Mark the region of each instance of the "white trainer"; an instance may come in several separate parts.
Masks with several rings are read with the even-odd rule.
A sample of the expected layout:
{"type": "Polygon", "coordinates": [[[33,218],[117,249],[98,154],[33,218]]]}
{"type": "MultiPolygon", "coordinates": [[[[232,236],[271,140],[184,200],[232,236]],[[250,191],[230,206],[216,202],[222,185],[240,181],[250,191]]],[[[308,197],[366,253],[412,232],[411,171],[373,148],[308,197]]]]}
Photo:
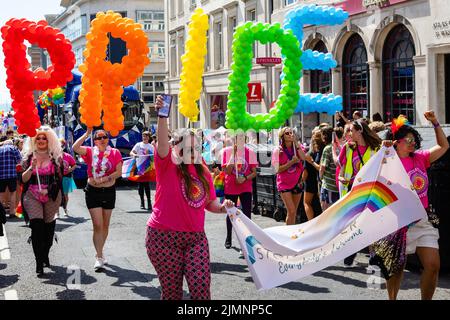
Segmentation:
{"type": "Polygon", "coordinates": [[[98,270],[104,267],[104,260],[105,259],[101,258],[96,257],[96,261],[94,265],[94,270],[98,270]]]}

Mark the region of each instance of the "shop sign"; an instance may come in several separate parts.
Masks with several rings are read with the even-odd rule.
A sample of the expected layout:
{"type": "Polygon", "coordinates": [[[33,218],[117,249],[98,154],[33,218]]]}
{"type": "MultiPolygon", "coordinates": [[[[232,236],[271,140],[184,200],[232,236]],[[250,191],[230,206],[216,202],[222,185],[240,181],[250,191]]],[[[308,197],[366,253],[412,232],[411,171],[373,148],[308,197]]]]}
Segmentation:
{"type": "Polygon", "coordinates": [[[446,20],[442,21],[438,21],[433,23],[433,29],[435,33],[436,38],[440,39],[443,38],[450,38],[450,20],[446,20]]]}
{"type": "Polygon", "coordinates": [[[366,8],[370,7],[371,6],[383,6],[390,3],[389,2],[388,0],[363,0],[362,5],[366,8]]]}
{"type": "Polygon", "coordinates": [[[261,102],[262,100],[262,87],[261,83],[248,83],[248,88],[249,90],[247,94],[247,102],[261,102]]]}
{"type": "Polygon", "coordinates": [[[281,58],[277,57],[259,57],[261,58],[256,58],[256,63],[262,65],[272,66],[277,64],[281,64],[282,60],[281,58]]]}

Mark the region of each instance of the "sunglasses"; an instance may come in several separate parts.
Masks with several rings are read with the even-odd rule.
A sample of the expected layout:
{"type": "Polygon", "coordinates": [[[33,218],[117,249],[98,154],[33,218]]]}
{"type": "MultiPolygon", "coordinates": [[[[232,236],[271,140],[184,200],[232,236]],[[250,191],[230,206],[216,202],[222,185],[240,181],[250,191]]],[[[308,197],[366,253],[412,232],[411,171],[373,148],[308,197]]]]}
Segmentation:
{"type": "Polygon", "coordinates": [[[40,140],[44,141],[47,141],[47,138],[45,137],[38,137],[37,136],[36,141],[42,141],[40,140]]]}
{"type": "Polygon", "coordinates": [[[293,132],[286,132],[283,134],[288,135],[293,135],[293,132]]]}
{"type": "Polygon", "coordinates": [[[102,136],[94,138],[95,141],[104,140],[110,139],[106,136],[102,136]]]}
{"type": "Polygon", "coordinates": [[[415,144],[415,139],[410,137],[411,138],[406,138],[400,140],[404,140],[407,144],[415,144]]]}

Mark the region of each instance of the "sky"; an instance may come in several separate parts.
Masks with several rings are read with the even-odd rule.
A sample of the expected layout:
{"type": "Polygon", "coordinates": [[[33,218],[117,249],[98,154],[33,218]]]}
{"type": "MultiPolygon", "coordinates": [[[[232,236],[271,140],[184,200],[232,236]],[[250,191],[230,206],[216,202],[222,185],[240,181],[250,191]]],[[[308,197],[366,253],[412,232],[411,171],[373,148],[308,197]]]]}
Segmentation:
{"type": "MultiPolygon", "coordinates": [[[[4,25],[10,18],[25,18],[33,21],[37,21],[45,19],[44,14],[54,14],[62,12],[64,8],[60,7],[61,0],[0,0],[0,27],[4,25]]],[[[1,45],[3,41],[0,36],[0,110],[6,109],[5,104],[10,104],[11,100],[9,91],[6,87],[6,74],[4,66],[4,57],[1,45]]]]}

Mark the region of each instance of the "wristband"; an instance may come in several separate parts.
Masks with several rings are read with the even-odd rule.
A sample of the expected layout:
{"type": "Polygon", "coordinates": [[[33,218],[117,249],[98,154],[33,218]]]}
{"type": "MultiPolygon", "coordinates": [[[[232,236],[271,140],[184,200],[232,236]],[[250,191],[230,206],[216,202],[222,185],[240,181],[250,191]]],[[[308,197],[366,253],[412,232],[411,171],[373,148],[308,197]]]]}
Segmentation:
{"type": "Polygon", "coordinates": [[[432,123],[434,128],[436,129],[436,128],[440,127],[440,123],[438,122],[434,123],[432,123]]]}

